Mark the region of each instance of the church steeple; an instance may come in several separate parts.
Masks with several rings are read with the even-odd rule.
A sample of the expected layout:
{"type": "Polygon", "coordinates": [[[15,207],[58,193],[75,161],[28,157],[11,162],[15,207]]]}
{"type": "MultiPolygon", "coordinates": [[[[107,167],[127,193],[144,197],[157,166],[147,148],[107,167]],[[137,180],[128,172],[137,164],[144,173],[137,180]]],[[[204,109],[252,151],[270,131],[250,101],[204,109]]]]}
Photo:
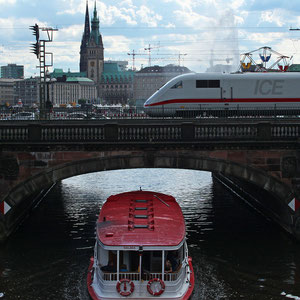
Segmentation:
{"type": "Polygon", "coordinates": [[[86,58],[86,48],[90,39],[90,24],[89,17],[88,0],[86,2],[85,25],[84,26],[84,32],[82,38],[80,50],[80,72],[86,72],[87,70],[87,68],[86,63],[87,65],[86,58]]]}
{"type": "Polygon", "coordinates": [[[103,47],[102,38],[102,37],[99,31],[99,19],[97,15],[96,0],[95,2],[93,14],[93,17],[91,23],[92,31],[91,29],[90,40],[91,42],[92,40],[96,43],[95,44],[103,47]]]}
{"type": "Polygon", "coordinates": [[[80,55],[80,72],[86,72],[86,76],[94,81],[97,86],[98,96],[100,90],[101,76],[103,72],[104,68],[104,49],[103,44],[102,37],[100,33],[99,19],[97,13],[96,0],[95,2],[91,24],[91,32],[89,26],[88,7],[88,3],[87,1],[86,9],[85,26],[84,33],[82,39],[80,55]]]}
{"type": "Polygon", "coordinates": [[[84,34],[84,38],[85,36],[87,38],[87,42],[88,41],[90,34],[90,28],[89,15],[88,4],[88,0],[86,2],[86,8],[85,21],[84,34]]]}

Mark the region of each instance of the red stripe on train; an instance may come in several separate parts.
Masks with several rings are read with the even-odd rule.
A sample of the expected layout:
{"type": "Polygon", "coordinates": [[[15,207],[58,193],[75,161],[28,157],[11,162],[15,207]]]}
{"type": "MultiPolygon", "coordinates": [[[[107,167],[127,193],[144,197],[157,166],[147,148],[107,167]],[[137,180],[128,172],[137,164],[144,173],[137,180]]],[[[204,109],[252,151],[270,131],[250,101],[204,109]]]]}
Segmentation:
{"type": "Polygon", "coordinates": [[[145,106],[154,106],[170,104],[182,104],[197,103],[201,104],[212,103],[238,103],[272,103],[270,102],[279,103],[291,102],[295,103],[299,102],[300,104],[300,98],[247,98],[241,98],[239,99],[175,99],[167,100],[160,102],[148,104],[145,104],[145,106]]]}

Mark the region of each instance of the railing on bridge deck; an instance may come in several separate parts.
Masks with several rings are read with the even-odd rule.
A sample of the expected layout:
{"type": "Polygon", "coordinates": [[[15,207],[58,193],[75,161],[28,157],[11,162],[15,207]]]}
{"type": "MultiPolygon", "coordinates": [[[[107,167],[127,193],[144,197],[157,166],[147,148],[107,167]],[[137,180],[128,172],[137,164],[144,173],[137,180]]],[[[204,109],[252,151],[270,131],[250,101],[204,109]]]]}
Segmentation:
{"type": "Polygon", "coordinates": [[[300,123],[256,122],[227,122],[223,123],[217,122],[186,122],[176,121],[169,122],[165,121],[159,122],[131,122],[129,120],[125,122],[114,123],[110,122],[98,123],[81,122],[63,123],[40,122],[8,123],[0,124],[0,143],[60,143],[65,144],[77,142],[80,143],[133,143],[142,142],[146,143],[163,142],[186,142],[209,141],[255,141],[259,140],[263,141],[278,140],[297,140],[300,134],[300,123]]]}

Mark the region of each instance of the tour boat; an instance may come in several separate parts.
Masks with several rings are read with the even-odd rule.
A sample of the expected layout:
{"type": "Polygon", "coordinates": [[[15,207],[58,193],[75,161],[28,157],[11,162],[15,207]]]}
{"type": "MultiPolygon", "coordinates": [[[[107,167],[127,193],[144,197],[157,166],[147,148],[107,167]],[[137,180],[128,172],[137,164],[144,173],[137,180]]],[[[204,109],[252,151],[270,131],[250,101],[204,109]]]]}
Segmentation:
{"type": "Polygon", "coordinates": [[[94,250],[94,255],[91,259],[88,271],[87,282],[89,294],[93,300],[111,300],[125,298],[140,300],[153,298],[186,300],[190,298],[194,287],[194,275],[191,257],[188,256],[188,248],[186,242],[185,224],[182,212],[174,197],[165,194],[148,191],[132,191],[110,196],[103,205],[97,221],[96,236],[96,242],[94,250]]]}

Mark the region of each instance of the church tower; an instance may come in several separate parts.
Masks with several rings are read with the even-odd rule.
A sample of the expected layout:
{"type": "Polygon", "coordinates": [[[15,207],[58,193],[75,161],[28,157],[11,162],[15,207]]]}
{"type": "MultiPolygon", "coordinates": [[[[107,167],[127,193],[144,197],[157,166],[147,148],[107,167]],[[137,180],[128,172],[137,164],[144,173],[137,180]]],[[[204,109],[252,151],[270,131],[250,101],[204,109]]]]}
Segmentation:
{"type": "Polygon", "coordinates": [[[81,44],[80,53],[80,72],[86,72],[87,77],[93,80],[96,84],[100,84],[101,76],[104,66],[104,49],[103,44],[102,37],[99,30],[99,19],[97,15],[96,0],[94,5],[93,17],[91,21],[91,31],[90,26],[88,4],[88,0],[87,0],[86,5],[85,24],[84,31],[81,44]]]}
{"type": "Polygon", "coordinates": [[[84,32],[82,38],[80,50],[80,72],[86,72],[87,70],[87,45],[89,41],[90,37],[90,26],[89,15],[88,4],[88,0],[87,0],[86,5],[85,24],[84,28],[84,32]]]}
{"type": "Polygon", "coordinates": [[[88,44],[87,45],[87,77],[91,79],[96,83],[99,84],[101,80],[101,74],[103,73],[104,63],[104,49],[103,44],[102,37],[99,30],[99,19],[97,15],[96,2],[95,3],[93,17],[91,23],[91,30],[88,44]]]}

